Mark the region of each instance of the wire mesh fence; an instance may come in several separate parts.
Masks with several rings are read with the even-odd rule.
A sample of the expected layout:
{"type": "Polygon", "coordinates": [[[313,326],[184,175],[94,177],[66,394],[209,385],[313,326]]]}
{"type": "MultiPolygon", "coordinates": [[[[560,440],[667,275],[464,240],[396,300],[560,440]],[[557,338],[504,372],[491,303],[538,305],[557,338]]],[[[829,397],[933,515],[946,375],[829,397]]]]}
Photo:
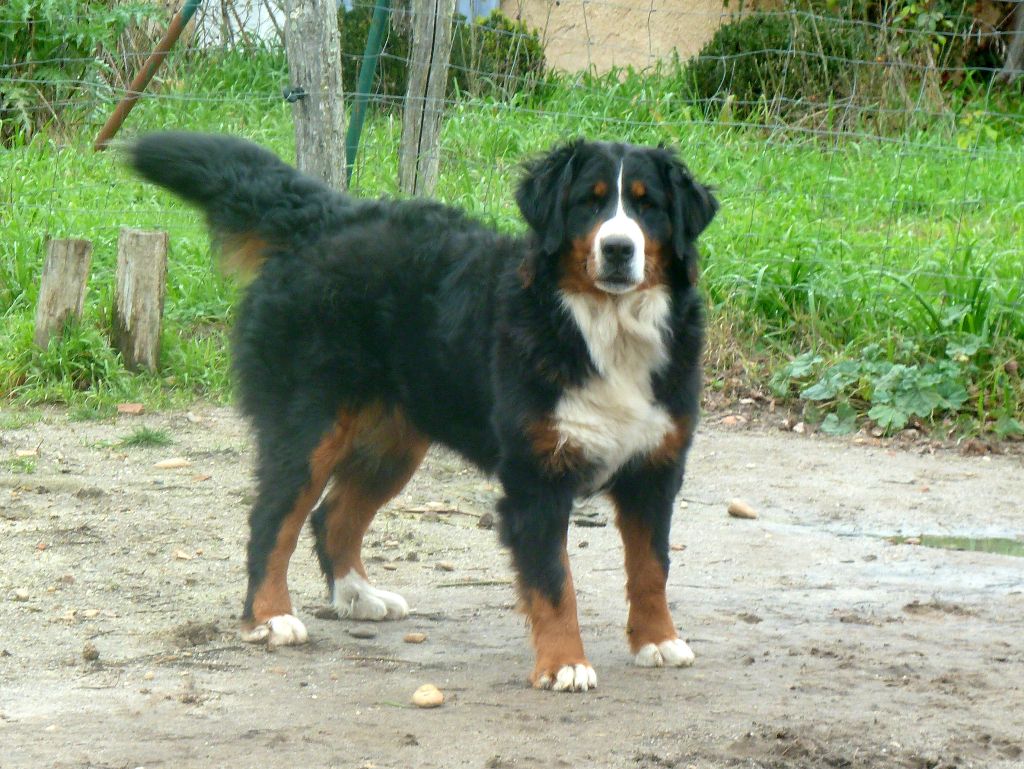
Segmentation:
{"type": "MultiPolygon", "coordinates": [[[[787,369],[797,387],[819,380],[835,360],[880,357],[909,367],[937,361],[955,364],[970,399],[982,391],[1007,414],[1020,415],[1020,382],[1011,364],[1024,348],[1024,172],[1024,99],[1021,94],[1018,3],[889,0],[761,2],[732,8],[714,0],[508,0],[467,6],[471,13],[496,7],[502,16],[459,20],[448,77],[437,195],[507,229],[521,228],[510,195],[520,160],[572,136],[675,145],[698,176],[715,185],[724,206],[718,222],[705,236],[703,285],[715,318],[760,348],[818,355],[819,363],[805,372],[787,369]]],[[[224,319],[233,293],[221,280],[210,281],[203,230],[190,211],[136,187],[109,157],[92,158],[89,143],[163,30],[174,7],[110,2],[52,4],[15,0],[25,13],[0,10],[0,136],[7,147],[0,162],[1,225],[8,231],[0,243],[0,310],[10,315],[30,305],[46,236],[94,237],[101,286],[120,226],[168,228],[187,257],[173,263],[169,312],[187,326],[198,318],[224,319]],[[85,31],[74,41],[66,33],[77,26],[85,31]]],[[[282,44],[284,14],[277,0],[222,0],[206,3],[125,126],[127,134],[167,127],[234,132],[268,145],[289,159],[293,149],[290,108],[280,95],[289,82],[282,44]]],[[[356,194],[394,194],[411,34],[403,4],[395,2],[372,90],[370,114],[352,180],[356,194]]],[[[343,74],[350,93],[363,55],[374,0],[354,0],[339,7],[343,74]]]]}

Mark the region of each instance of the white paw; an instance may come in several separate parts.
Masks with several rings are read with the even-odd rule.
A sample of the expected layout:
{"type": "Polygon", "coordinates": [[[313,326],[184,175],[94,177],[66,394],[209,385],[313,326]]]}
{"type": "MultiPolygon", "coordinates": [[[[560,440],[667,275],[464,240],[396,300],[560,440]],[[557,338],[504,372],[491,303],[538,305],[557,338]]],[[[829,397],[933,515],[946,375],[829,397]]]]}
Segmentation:
{"type": "Polygon", "coordinates": [[[586,692],[590,689],[595,689],[597,685],[596,673],[591,666],[583,664],[562,666],[553,679],[549,674],[545,674],[537,681],[536,687],[558,691],[586,692]]]}
{"type": "Polygon", "coordinates": [[[250,630],[242,630],[242,641],[253,643],[266,643],[270,649],[280,646],[304,644],[308,639],[308,633],[303,623],[297,617],[288,614],[273,617],[261,624],[254,627],[250,630]]]}
{"type": "Polygon", "coordinates": [[[343,578],[335,580],[333,592],[333,604],[340,618],[375,621],[403,619],[409,612],[408,604],[402,596],[396,593],[375,588],[353,570],[343,578]]]}
{"type": "Polygon", "coordinates": [[[650,643],[643,646],[637,653],[635,657],[635,663],[642,667],[661,667],[665,666],[686,667],[693,665],[695,659],[695,655],[686,642],[682,639],[677,638],[664,641],[658,644],[650,643]]]}

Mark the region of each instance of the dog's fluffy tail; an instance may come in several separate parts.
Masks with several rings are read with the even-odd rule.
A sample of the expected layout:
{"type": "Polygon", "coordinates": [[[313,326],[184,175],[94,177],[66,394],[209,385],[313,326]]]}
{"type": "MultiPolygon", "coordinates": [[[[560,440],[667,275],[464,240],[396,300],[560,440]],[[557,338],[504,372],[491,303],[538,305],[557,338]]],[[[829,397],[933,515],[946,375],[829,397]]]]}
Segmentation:
{"type": "Polygon", "coordinates": [[[229,136],[182,132],[162,132],[145,135],[127,145],[125,151],[129,165],[145,179],[169,190],[203,210],[226,268],[253,274],[274,249],[298,246],[321,235],[346,199],[319,181],[302,174],[270,152],[252,143],[229,136]]]}

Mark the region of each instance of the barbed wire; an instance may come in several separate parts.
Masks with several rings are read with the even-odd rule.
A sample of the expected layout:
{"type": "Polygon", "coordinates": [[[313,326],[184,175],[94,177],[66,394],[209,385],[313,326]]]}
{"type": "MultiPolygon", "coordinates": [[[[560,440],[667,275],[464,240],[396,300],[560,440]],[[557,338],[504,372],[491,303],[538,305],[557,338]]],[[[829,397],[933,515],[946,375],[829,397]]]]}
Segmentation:
{"type": "MultiPolygon", "coordinates": [[[[759,46],[728,54],[702,54],[691,61],[722,67],[722,82],[712,93],[699,96],[684,92],[646,102],[633,92],[616,92],[617,78],[632,77],[624,68],[608,74],[559,75],[579,99],[600,99],[595,108],[568,108],[540,97],[485,101],[449,94],[442,102],[450,116],[462,109],[488,109],[497,119],[512,114],[612,136],[635,128],[677,132],[713,128],[692,141],[703,142],[724,135],[741,147],[764,145],[763,154],[812,141],[829,158],[825,172],[799,196],[820,219],[806,222],[807,231],[834,252],[863,250],[828,238],[824,217],[857,197],[835,173],[857,143],[896,151],[895,180],[871,206],[887,212],[879,218],[879,248],[862,272],[882,276],[896,252],[905,253],[900,212],[918,207],[948,222],[952,233],[928,258],[938,261],[962,248],[966,212],[985,207],[1011,213],[1024,207],[1024,198],[1014,200],[1012,188],[988,189],[971,176],[977,162],[1007,162],[1024,168],[1024,144],[985,142],[975,133],[958,143],[958,132],[977,118],[1000,121],[1006,132],[1024,132],[1024,111],[1002,106],[993,97],[992,76],[1001,70],[990,62],[928,61],[889,55],[859,58],[791,47],[759,46]],[[874,101],[857,90],[843,97],[775,92],[756,98],[735,95],[731,69],[767,56],[908,81],[900,101],[874,101]],[[930,100],[924,76],[979,79],[980,95],[974,105],[959,110],[930,100]],[[949,185],[915,202],[899,181],[915,179],[910,165],[926,159],[952,165],[949,185]],[[941,123],[941,132],[869,130],[871,122],[901,122],[908,124],[941,123]],[[814,116],[830,112],[845,115],[838,127],[814,116]]],[[[795,9],[737,13],[631,3],[626,0],[585,0],[579,7],[639,15],[646,14],[648,27],[665,19],[718,23],[752,16],[810,25],[826,22],[835,29],[869,31],[906,39],[948,42],[965,39],[992,47],[1008,38],[1006,31],[973,23],[968,35],[867,19],[838,18],[795,9]]],[[[140,100],[181,106],[255,104],[271,109],[283,107],[278,87],[254,88],[245,92],[189,91],[204,60],[238,52],[254,42],[209,44],[197,33],[171,54],[167,71],[140,100]]],[[[124,83],[111,82],[120,72],[61,78],[60,86],[74,93],[22,108],[27,116],[79,111],[79,124],[89,126],[130,91],[124,83]]],[[[95,232],[109,235],[126,225],[156,226],[204,239],[205,229],[195,216],[182,208],[135,209],[98,204],[77,211],[98,221],[90,225],[95,232]]],[[[750,220],[729,235],[738,243],[762,244],[764,235],[753,228],[758,210],[782,196],[772,189],[771,171],[766,167],[720,187],[735,221],[750,220]]],[[[55,168],[52,177],[34,183],[31,199],[14,202],[18,216],[39,218],[43,231],[61,231],[62,201],[72,189],[102,198],[111,184],[59,177],[55,168]]],[[[96,55],[0,62],[0,118],[5,119],[4,88],[44,88],[55,84],[48,75],[32,75],[33,67],[93,65],[96,55]]],[[[607,61],[638,51],[633,43],[602,40],[598,46],[585,20],[576,30],[545,31],[547,46],[581,46],[588,51],[588,60],[607,61]]],[[[457,147],[447,146],[442,132],[442,168],[475,168],[490,187],[512,186],[508,176],[485,173],[496,167],[514,169],[521,157],[471,160],[457,147]]],[[[450,74],[500,79],[509,93],[524,93],[537,82],[535,74],[484,70],[478,64],[452,62],[450,74]]],[[[916,265],[912,275],[928,281],[970,284],[978,275],[954,267],[951,258],[947,266],[916,265]]],[[[688,63],[668,61],[647,69],[648,76],[684,83],[688,63]]],[[[385,93],[378,82],[371,97],[377,108],[395,113],[409,101],[405,94],[385,93]]],[[[48,141],[52,147],[77,152],[88,140],[88,134],[57,131],[48,141]]],[[[758,260],[768,266],[786,265],[797,256],[759,249],[758,260]]],[[[1022,252],[1017,243],[989,248],[988,259],[1012,258],[1022,252]]],[[[824,256],[800,254],[799,258],[815,268],[827,269],[835,263],[824,256]]],[[[379,67],[416,63],[385,50],[379,67]]],[[[145,44],[116,51],[117,57],[146,57],[145,44]]],[[[1021,309],[1021,300],[992,299],[996,306],[1012,311],[1021,309]]],[[[36,25],[41,19],[0,22],[7,30],[36,25]]],[[[657,55],[649,33],[641,57],[645,62],[657,55]]],[[[364,139],[363,155],[380,151],[372,134],[364,139]]],[[[345,67],[363,61],[362,51],[344,53],[345,67]]],[[[520,34],[514,30],[490,30],[497,40],[520,34]]],[[[514,210],[510,195],[502,195],[501,212],[514,210]]],[[[0,204],[5,205],[7,184],[0,179],[0,204]]],[[[837,284],[864,276],[839,275],[837,284]]],[[[281,86],[287,84],[287,72],[278,72],[281,86]]],[[[361,169],[357,162],[355,182],[359,190],[361,169]]],[[[738,274],[731,279],[741,284],[749,278],[738,274]]],[[[226,125],[231,126],[230,108],[225,106],[226,125]]]]}

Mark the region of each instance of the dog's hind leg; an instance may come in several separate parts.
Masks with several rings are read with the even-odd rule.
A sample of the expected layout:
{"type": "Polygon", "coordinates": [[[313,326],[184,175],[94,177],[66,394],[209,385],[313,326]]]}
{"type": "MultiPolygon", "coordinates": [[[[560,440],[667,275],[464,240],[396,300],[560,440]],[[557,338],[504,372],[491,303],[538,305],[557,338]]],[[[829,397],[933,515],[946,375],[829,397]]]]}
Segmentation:
{"type": "Polygon", "coordinates": [[[258,497],[250,515],[250,538],[247,552],[249,580],[242,621],[242,636],[245,641],[275,646],[305,643],[307,639],[306,628],[293,612],[287,584],[288,565],[304,522],[321,495],[332,472],[351,442],[351,417],[344,415],[319,437],[304,437],[300,431],[273,436],[266,434],[260,435],[259,484],[258,497]]]}
{"type": "Polygon", "coordinates": [[[404,618],[408,613],[408,605],[401,595],[371,586],[361,558],[363,537],[378,510],[402,490],[419,465],[430,442],[414,429],[398,411],[376,407],[359,414],[349,447],[335,467],[332,486],[313,516],[316,550],[338,617],[373,621],[404,618]]]}

